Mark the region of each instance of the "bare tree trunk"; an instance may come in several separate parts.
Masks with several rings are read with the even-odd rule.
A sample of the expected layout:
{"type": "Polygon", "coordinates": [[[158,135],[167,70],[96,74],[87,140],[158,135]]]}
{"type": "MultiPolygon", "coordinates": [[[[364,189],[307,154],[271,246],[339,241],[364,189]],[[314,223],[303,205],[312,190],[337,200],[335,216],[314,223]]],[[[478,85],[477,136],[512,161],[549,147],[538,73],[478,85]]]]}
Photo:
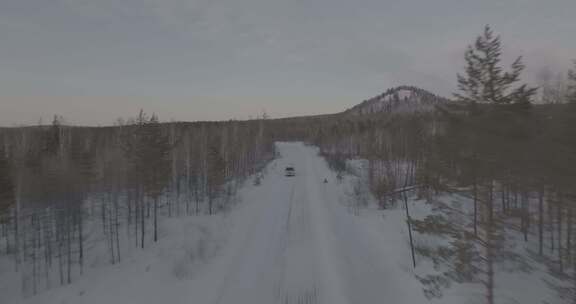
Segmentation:
{"type": "Polygon", "coordinates": [[[50,272],[49,272],[51,264],[51,257],[52,253],[51,250],[51,246],[52,230],[51,232],[52,216],[53,218],[50,208],[45,211],[44,226],[43,225],[44,236],[44,259],[46,287],[50,289],[50,272]]]}
{"type": "Polygon", "coordinates": [[[473,189],[473,203],[474,207],[473,222],[474,233],[475,237],[478,237],[478,231],[477,227],[478,217],[478,193],[477,180],[475,176],[474,180],[473,189]]]}
{"type": "Polygon", "coordinates": [[[154,212],[153,217],[154,224],[153,222],[154,228],[154,242],[157,242],[158,238],[157,231],[157,220],[158,202],[158,197],[154,197],[154,212]]]}
{"type": "Polygon", "coordinates": [[[209,215],[212,215],[213,213],[213,199],[211,194],[208,195],[209,211],[209,215]]]}
{"type": "MultiPolygon", "coordinates": [[[[127,206],[128,210],[127,215],[127,225],[128,227],[131,225],[132,221],[132,217],[133,209],[132,211],[133,199],[133,191],[128,190],[127,193],[127,206]]],[[[115,193],[116,196],[119,194],[115,193]]]]}
{"type": "Polygon", "coordinates": [[[561,203],[560,201],[557,207],[557,217],[558,225],[557,223],[558,235],[558,251],[559,271],[563,273],[563,263],[562,236],[562,212],[561,203]]]}
{"type": "Polygon", "coordinates": [[[64,243],[63,234],[63,225],[64,227],[62,212],[60,209],[58,212],[58,217],[57,222],[58,228],[57,232],[58,236],[58,246],[59,266],[59,270],[60,284],[64,286],[64,260],[63,245],[64,247],[63,241],[64,243]]]}
{"type": "Polygon", "coordinates": [[[82,208],[82,204],[77,208],[79,208],[77,214],[78,232],[78,236],[79,260],[80,274],[83,274],[84,253],[83,238],[83,229],[82,208]]]}
{"type": "Polygon", "coordinates": [[[548,208],[549,225],[550,237],[550,249],[552,253],[554,253],[555,247],[555,242],[554,233],[555,235],[554,226],[554,216],[553,212],[554,212],[553,208],[553,204],[552,204],[549,199],[548,208]]]}
{"type": "Polygon", "coordinates": [[[150,219],[151,211],[150,203],[149,200],[145,200],[146,216],[146,218],[150,219]]]}
{"type": "Polygon", "coordinates": [[[522,203],[522,229],[524,237],[524,241],[527,242],[528,240],[528,231],[530,223],[529,220],[530,213],[528,203],[528,195],[524,190],[521,195],[522,203]]]}
{"type": "Polygon", "coordinates": [[[70,211],[67,211],[66,217],[67,217],[66,221],[66,225],[67,247],[67,283],[71,285],[71,275],[72,255],[72,250],[71,246],[72,242],[72,227],[71,220],[70,211]]]}
{"type": "Polygon", "coordinates": [[[141,203],[140,190],[139,187],[136,191],[135,195],[134,206],[134,229],[135,233],[134,234],[135,246],[138,247],[138,241],[139,237],[138,230],[140,211],[141,203]]]}
{"type": "Polygon", "coordinates": [[[113,225],[114,218],[112,215],[112,202],[113,198],[111,197],[112,193],[109,193],[106,210],[107,210],[107,216],[108,220],[107,221],[108,223],[106,233],[106,239],[108,243],[108,246],[110,250],[111,264],[115,264],[116,260],[115,255],[116,257],[115,250],[114,241],[113,236],[114,238],[114,223],[113,225]]]}
{"type": "Polygon", "coordinates": [[[141,208],[140,206],[141,212],[141,235],[141,246],[142,250],[144,248],[145,240],[145,207],[144,205],[146,200],[145,197],[142,197],[140,201],[141,201],[141,208]]]}
{"type": "MultiPolygon", "coordinates": [[[[198,182],[197,181],[194,189],[195,203],[195,213],[197,216],[200,212],[200,190],[199,188],[200,186],[198,182]]],[[[198,180],[200,179],[198,178],[197,178],[198,180]]]]}
{"type": "Polygon", "coordinates": [[[538,231],[539,237],[539,255],[542,256],[543,254],[543,248],[544,242],[543,240],[544,234],[544,186],[542,184],[539,193],[539,200],[538,204],[539,213],[538,217],[539,223],[538,231]]]}
{"type": "Polygon", "coordinates": [[[7,215],[6,218],[3,218],[1,219],[2,223],[2,237],[6,238],[6,242],[5,251],[6,255],[10,254],[10,238],[8,230],[9,230],[9,225],[10,221],[9,219],[9,215],[7,215]]]}
{"type": "Polygon", "coordinates": [[[32,277],[33,295],[37,294],[37,246],[38,228],[37,221],[38,223],[37,215],[35,212],[32,216],[32,230],[33,228],[32,235],[32,255],[32,277]]]}
{"type": "Polygon", "coordinates": [[[567,264],[568,268],[572,263],[572,233],[572,207],[568,206],[567,210],[566,221],[567,228],[566,243],[566,255],[567,264]]]}
{"type": "Polygon", "coordinates": [[[487,211],[486,236],[485,244],[486,250],[486,262],[487,266],[486,273],[487,279],[485,283],[486,289],[486,300],[487,304],[494,304],[494,278],[493,259],[494,261],[493,252],[493,247],[492,240],[494,231],[493,230],[494,221],[493,204],[493,181],[490,181],[489,186],[489,193],[487,205],[487,211]]]}
{"type": "Polygon", "coordinates": [[[18,175],[15,192],[15,227],[14,234],[15,242],[14,246],[15,268],[17,272],[19,270],[20,262],[20,246],[21,248],[20,239],[20,233],[21,201],[21,174],[18,175]]]}
{"type": "Polygon", "coordinates": [[[502,209],[502,213],[505,214],[507,213],[506,202],[506,184],[503,182],[501,186],[501,199],[502,209]]]}
{"type": "Polygon", "coordinates": [[[116,245],[116,249],[118,260],[119,263],[121,260],[120,248],[119,233],[119,211],[118,198],[118,194],[116,191],[114,194],[115,223],[114,222],[115,231],[116,245]]]}

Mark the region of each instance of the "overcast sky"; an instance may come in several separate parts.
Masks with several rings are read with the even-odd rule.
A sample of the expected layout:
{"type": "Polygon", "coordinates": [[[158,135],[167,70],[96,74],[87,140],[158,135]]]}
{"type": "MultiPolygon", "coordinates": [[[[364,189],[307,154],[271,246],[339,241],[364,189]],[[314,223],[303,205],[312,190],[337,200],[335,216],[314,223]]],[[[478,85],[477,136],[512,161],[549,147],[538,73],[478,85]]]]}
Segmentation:
{"type": "Polygon", "coordinates": [[[456,73],[463,68],[463,50],[488,23],[503,37],[505,54],[525,56],[529,76],[543,66],[564,71],[576,57],[576,0],[560,0],[286,0],[0,0],[0,125],[31,124],[56,114],[62,114],[69,123],[88,125],[111,124],[116,118],[136,115],[139,109],[159,114],[161,120],[203,120],[247,118],[265,111],[272,117],[333,112],[342,110],[398,84],[415,85],[449,97],[455,88],[456,73]]]}

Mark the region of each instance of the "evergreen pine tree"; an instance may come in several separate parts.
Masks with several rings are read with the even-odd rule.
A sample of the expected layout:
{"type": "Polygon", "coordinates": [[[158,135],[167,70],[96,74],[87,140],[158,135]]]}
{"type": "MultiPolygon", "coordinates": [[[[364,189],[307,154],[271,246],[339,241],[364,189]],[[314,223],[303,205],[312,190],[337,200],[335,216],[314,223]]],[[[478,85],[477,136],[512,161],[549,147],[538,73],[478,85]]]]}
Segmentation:
{"type": "Polygon", "coordinates": [[[479,103],[504,104],[516,103],[519,104],[530,104],[530,98],[536,93],[537,88],[531,88],[524,84],[518,86],[513,88],[512,86],[520,80],[520,76],[525,67],[522,61],[522,57],[518,57],[513,63],[510,71],[506,71],[500,66],[502,49],[500,36],[495,36],[491,29],[487,24],[482,35],[478,36],[474,44],[470,45],[465,53],[466,66],[465,75],[458,74],[458,89],[462,92],[455,95],[458,100],[465,102],[474,106],[479,103]]]}

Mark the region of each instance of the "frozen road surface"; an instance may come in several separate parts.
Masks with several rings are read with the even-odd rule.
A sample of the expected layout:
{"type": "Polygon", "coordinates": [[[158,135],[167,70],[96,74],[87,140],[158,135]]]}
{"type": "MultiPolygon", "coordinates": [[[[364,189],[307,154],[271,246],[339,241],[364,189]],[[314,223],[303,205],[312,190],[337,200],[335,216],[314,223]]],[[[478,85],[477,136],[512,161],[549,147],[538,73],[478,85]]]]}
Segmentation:
{"type": "MultiPolygon", "coordinates": [[[[249,207],[250,212],[237,230],[242,236],[235,239],[237,245],[232,250],[227,270],[220,284],[214,287],[216,292],[214,304],[248,304],[263,303],[302,304],[323,303],[328,304],[351,303],[421,303],[428,302],[422,297],[421,287],[415,284],[414,278],[396,262],[400,249],[387,247],[402,244],[401,236],[388,236],[386,231],[379,231],[379,227],[374,218],[366,219],[353,215],[343,203],[349,199],[322,158],[317,155],[317,149],[298,143],[280,143],[278,147],[282,157],[272,164],[259,191],[259,201],[249,207]],[[296,177],[284,177],[284,167],[294,164],[296,177]]],[[[404,256],[407,262],[410,257],[404,256]]]]}

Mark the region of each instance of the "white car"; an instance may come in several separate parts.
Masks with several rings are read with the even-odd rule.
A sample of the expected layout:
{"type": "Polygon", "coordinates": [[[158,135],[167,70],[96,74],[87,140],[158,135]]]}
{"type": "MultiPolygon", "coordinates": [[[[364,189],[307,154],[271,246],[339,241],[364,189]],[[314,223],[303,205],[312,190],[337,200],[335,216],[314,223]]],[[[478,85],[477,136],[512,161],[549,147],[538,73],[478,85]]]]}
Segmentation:
{"type": "Polygon", "coordinates": [[[285,168],[285,176],[289,177],[294,176],[295,176],[295,171],[294,167],[293,167],[290,166],[285,168]]]}

